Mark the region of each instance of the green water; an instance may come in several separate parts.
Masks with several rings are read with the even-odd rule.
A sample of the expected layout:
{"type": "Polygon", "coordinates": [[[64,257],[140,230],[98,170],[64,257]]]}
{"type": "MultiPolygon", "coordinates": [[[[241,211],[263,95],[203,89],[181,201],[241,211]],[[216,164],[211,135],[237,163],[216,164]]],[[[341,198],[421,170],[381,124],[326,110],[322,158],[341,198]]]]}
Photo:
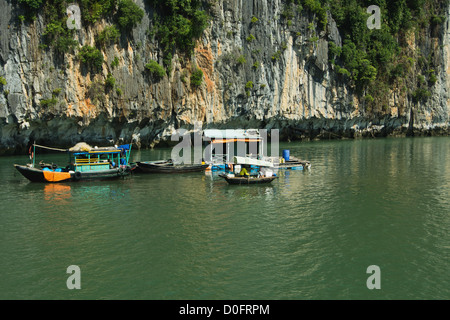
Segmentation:
{"type": "MultiPolygon", "coordinates": [[[[30,183],[13,169],[13,163],[27,163],[27,156],[0,158],[0,252],[0,299],[450,299],[450,138],[418,138],[281,144],[281,149],[290,149],[291,155],[310,160],[313,167],[308,171],[283,171],[272,185],[229,186],[220,177],[197,173],[176,176],[158,175],[137,175],[118,181],[50,185],[30,183]],[[66,268],[75,264],[81,269],[81,290],[68,290],[66,268]],[[381,289],[369,290],[366,285],[369,265],[379,265],[381,289]]],[[[134,151],[133,160],[155,160],[170,157],[170,149],[134,151]]],[[[65,156],[50,156],[64,163],[65,156]]]]}

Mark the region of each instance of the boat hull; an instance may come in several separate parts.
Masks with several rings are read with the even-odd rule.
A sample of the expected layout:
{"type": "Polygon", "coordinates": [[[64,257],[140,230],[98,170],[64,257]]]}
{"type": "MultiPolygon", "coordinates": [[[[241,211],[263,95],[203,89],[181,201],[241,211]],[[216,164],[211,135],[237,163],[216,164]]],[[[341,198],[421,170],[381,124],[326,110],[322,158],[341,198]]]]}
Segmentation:
{"type": "Polygon", "coordinates": [[[14,165],[15,168],[26,178],[32,182],[47,182],[44,176],[43,171],[38,169],[25,166],[18,165],[14,165]]]}
{"type": "Polygon", "coordinates": [[[295,169],[299,170],[308,169],[312,166],[311,165],[309,162],[303,161],[287,161],[283,163],[281,163],[276,165],[276,168],[281,169],[295,169]]]}
{"type": "Polygon", "coordinates": [[[161,164],[141,162],[136,162],[141,171],[145,173],[159,173],[174,174],[179,173],[200,172],[205,171],[208,165],[204,165],[200,164],[196,165],[174,165],[170,163],[165,163],[161,164]]]}
{"type": "Polygon", "coordinates": [[[240,185],[261,184],[265,184],[270,183],[277,178],[276,176],[268,177],[263,177],[259,178],[255,177],[248,177],[250,178],[244,177],[229,177],[226,175],[218,175],[221,177],[225,179],[229,184],[240,185]]]}
{"type": "Polygon", "coordinates": [[[39,169],[21,165],[14,165],[15,168],[26,178],[32,182],[52,183],[65,182],[89,181],[92,180],[104,180],[115,179],[120,178],[129,174],[130,172],[129,170],[122,168],[116,168],[108,170],[95,171],[87,172],[57,172],[39,169]]]}
{"type": "Polygon", "coordinates": [[[130,174],[130,169],[128,168],[114,168],[112,169],[99,171],[85,172],[81,172],[77,179],[75,176],[75,181],[82,181],[103,180],[109,180],[121,178],[126,176],[130,174]]]}

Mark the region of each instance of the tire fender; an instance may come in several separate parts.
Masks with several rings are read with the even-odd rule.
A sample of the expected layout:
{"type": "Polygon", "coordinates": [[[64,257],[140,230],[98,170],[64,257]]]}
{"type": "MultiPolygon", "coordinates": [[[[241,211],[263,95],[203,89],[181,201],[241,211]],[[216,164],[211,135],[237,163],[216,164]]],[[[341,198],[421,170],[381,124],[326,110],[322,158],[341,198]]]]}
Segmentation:
{"type": "Polygon", "coordinates": [[[74,173],[74,179],[75,181],[79,181],[81,178],[81,172],[77,171],[74,173]]]}

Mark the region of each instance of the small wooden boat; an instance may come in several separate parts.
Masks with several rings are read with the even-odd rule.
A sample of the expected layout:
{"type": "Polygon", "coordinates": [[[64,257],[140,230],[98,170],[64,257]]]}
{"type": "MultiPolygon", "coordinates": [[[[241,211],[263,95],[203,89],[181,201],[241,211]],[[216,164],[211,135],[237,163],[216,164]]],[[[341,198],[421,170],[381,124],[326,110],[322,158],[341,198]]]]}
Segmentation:
{"type": "Polygon", "coordinates": [[[243,177],[235,177],[223,174],[219,175],[219,176],[223,178],[230,184],[244,185],[255,184],[263,184],[270,183],[277,178],[276,176],[266,177],[257,177],[253,176],[243,177]]]}
{"type": "Polygon", "coordinates": [[[42,182],[46,183],[67,182],[93,180],[106,180],[119,178],[130,174],[131,169],[128,163],[130,153],[131,145],[124,145],[117,147],[94,148],[84,149],[72,148],[68,150],[45,147],[46,146],[33,145],[34,148],[32,153],[30,147],[31,164],[23,165],[14,164],[14,166],[24,177],[33,182],[42,182]],[[58,151],[69,152],[69,164],[65,167],[60,167],[55,164],[48,164],[41,162],[36,167],[35,158],[35,149],[36,147],[58,151]]]}
{"type": "Polygon", "coordinates": [[[174,162],[168,161],[152,162],[136,162],[138,166],[142,172],[149,173],[178,173],[199,172],[204,171],[210,165],[206,164],[178,165],[173,163],[174,162]]]}
{"type": "MultiPolygon", "coordinates": [[[[219,176],[223,178],[230,184],[244,185],[257,184],[263,184],[270,183],[277,178],[272,172],[270,168],[274,168],[273,162],[256,159],[248,157],[241,157],[235,156],[233,160],[235,165],[239,165],[243,167],[242,171],[247,168],[251,170],[251,167],[257,167],[259,172],[257,176],[252,175],[242,176],[236,176],[233,174],[220,174],[219,176]]],[[[244,171],[248,173],[247,169],[244,171]]]]}
{"type": "MultiPolygon", "coordinates": [[[[131,171],[133,173],[144,173],[144,171],[142,168],[142,166],[139,166],[138,162],[133,162],[135,163],[130,163],[131,171]]],[[[152,164],[164,164],[169,163],[169,160],[159,160],[155,161],[151,161],[141,162],[139,163],[152,164]]]]}

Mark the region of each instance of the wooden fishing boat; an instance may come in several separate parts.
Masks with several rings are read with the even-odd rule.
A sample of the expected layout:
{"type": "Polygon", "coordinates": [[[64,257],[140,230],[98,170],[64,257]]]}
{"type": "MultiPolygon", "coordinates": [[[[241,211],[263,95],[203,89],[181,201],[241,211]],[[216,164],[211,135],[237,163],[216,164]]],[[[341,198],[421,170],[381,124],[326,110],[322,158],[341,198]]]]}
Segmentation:
{"type": "Polygon", "coordinates": [[[178,165],[170,161],[154,162],[137,162],[137,166],[143,171],[141,172],[150,173],[180,173],[197,172],[201,172],[206,170],[206,168],[210,165],[206,164],[178,165]]]}
{"type": "MultiPolygon", "coordinates": [[[[139,166],[138,162],[133,162],[135,163],[130,163],[131,171],[133,173],[144,173],[144,171],[142,168],[142,166],[139,166]]],[[[158,160],[154,161],[149,161],[141,162],[139,163],[150,164],[164,164],[169,163],[169,160],[158,160]]]]}
{"type": "Polygon", "coordinates": [[[235,170],[237,166],[242,166],[243,170],[239,173],[247,175],[245,176],[230,174],[220,174],[219,176],[223,178],[230,184],[242,185],[259,184],[265,184],[270,183],[277,178],[272,171],[273,166],[274,168],[273,162],[247,157],[243,157],[235,156],[233,159],[235,166],[235,170]],[[258,167],[258,175],[250,175],[247,169],[251,170],[252,167],[258,167]]]}
{"type": "Polygon", "coordinates": [[[106,180],[119,178],[130,174],[131,169],[128,163],[131,150],[131,145],[124,145],[117,147],[93,148],[86,148],[82,149],[72,148],[67,150],[63,149],[50,148],[45,146],[33,145],[34,148],[32,153],[30,147],[31,164],[23,165],[14,164],[14,166],[24,177],[33,182],[43,182],[47,183],[66,182],[93,180],[106,180]],[[59,151],[69,152],[69,164],[65,167],[61,167],[55,164],[47,164],[40,162],[38,168],[35,163],[35,147],[59,151]]]}
{"type": "Polygon", "coordinates": [[[255,177],[257,176],[240,177],[232,176],[224,174],[220,174],[219,176],[223,178],[230,184],[240,185],[261,184],[265,184],[270,183],[277,178],[276,176],[266,177],[255,177]]]}
{"type": "Polygon", "coordinates": [[[119,178],[128,175],[130,171],[126,168],[121,167],[104,170],[98,170],[87,172],[76,171],[60,168],[56,168],[55,170],[34,168],[30,166],[19,165],[15,164],[14,167],[26,178],[32,182],[47,182],[51,183],[58,182],[68,182],[92,180],[105,180],[119,178]]]}

